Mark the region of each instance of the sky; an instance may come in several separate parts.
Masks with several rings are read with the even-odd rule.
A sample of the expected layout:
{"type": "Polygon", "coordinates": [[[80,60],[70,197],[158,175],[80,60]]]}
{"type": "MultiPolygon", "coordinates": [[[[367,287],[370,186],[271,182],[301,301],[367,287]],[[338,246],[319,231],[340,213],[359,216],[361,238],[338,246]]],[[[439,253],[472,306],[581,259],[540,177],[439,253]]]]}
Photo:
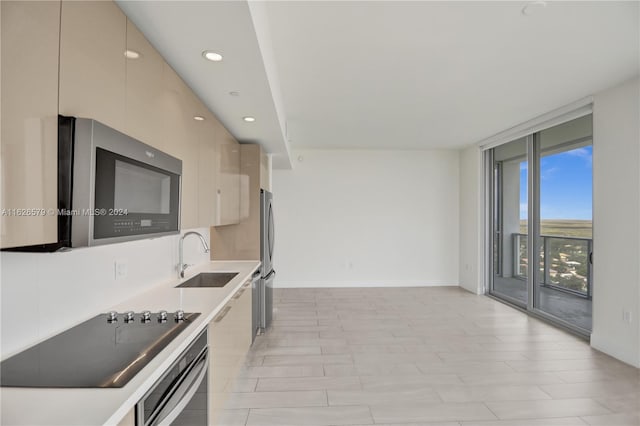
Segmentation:
{"type": "MultiPolygon", "coordinates": [[[[587,146],[556,154],[541,157],[540,168],[541,181],[540,192],[541,219],[569,219],[592,220],[592,146],[587,146]]],[[[527,162],[522,162],[520,166],[520,197],[521,201],[520,218],[526,220],[527,212],[527,162]]]]}

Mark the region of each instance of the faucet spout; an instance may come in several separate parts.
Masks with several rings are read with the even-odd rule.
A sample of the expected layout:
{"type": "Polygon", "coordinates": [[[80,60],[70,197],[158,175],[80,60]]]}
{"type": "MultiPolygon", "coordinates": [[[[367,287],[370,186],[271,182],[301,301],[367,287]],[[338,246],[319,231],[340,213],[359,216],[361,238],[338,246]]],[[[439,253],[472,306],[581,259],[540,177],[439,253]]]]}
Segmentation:
{"type": "Polygon", "coordinates": [[[198,236],[201,242],[204,249],[205,253],[209,253],[210,249],[203,235],[198,232],[194,231],[189,231],[182,235],[179,241],[179,257],[178,272],[180,278],[184,278],[184,274],[189,265],[184,262],[184,252],[183,247],[185,238],[190,235],[194,235],[198,236]]]}

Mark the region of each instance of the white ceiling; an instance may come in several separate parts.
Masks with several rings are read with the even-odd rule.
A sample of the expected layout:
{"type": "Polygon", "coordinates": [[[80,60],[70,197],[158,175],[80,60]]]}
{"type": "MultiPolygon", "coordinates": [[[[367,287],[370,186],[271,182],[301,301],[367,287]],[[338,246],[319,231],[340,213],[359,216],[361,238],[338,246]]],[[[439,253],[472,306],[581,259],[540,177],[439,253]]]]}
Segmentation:
{"type": "Polygon", "coordinates": [[[474,142],[637,75],[640,70],[639,2],[548,2],[548,6],[527,17],[520,12],[527,2],[402,2],[398,1],[314,2],[309,1],[229,2],[211,1],[189,2],[131,2],[120,0],[118,4],[239,140],[259,142],[274,155],[275,167],[290,167],[287,138],[292,148],[363,148],[392,149],[457,148],[474,142]],[[226,60],[214,65],[201,60],[200,52],[206,48],[220,49],[226,60]],[[245,115],[255,115],[259,120],[250,127],[239,119],[245,115]],[[238,99],[227,95],[232,89],[242,92],[238,99]]]}
{"type": "Polygon", "coordinates": [[[284,136],[284,118],[279,118],[277,105],[272,94],[270,83],[272,79],[268,75],[260,49],[248,3],[243,1],[143,1],[116,0],[119,6],[181,77],[239,141],[260,143],[267,152],[273,154],[273,167],[290,168],[288,144],[284,136]],[[204,60],[201,52],[210,49],[222,54],[224,61],[216,63],[204,60]],[[242,121],[243,116],[253,116],[257,119],[253,124],[242,121]],[[235,97],[230,95],[231,90],[239,92],[241,96],[235,97]]]}

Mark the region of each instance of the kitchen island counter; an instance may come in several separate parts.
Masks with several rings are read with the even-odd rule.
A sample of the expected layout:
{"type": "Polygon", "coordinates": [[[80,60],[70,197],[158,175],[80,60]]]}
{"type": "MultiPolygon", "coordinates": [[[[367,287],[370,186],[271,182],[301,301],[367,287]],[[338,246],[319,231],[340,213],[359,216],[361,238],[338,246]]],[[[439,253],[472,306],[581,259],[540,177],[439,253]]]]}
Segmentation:
{"type": "Polygon", "coordinates": [[[91,389],[65,388],[0,388],[1,408],[1,425],[86,425],[118,424],[198,335],[203,331],[215,316],[261,265],[259,261],[211,261],[189,269],[183,279],[174,279],[161,283],[147,291],[112,307],[117,312],[150,310],[155,313],[161,310],[174,311],[181,309],[187,312],[198,312],[202,314],[172,341],[150,362],[122,388],[95,388],[91,389]],[[227,284],[220,288],[176,288],[174,287],[203,272],[235,272],[239,273],[227,284]]]}

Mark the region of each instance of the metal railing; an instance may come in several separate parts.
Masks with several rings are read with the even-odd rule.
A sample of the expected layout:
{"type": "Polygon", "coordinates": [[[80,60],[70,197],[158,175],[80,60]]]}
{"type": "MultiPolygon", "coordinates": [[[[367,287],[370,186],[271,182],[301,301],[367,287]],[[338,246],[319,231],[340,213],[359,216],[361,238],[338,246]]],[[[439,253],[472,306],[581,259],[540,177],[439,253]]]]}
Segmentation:
{"type": "MultiPolygon", "coordinates": [[[[541,285],[551,287],[590,298],[592,297],[592,275],[590,259],[592,248],[592,238],[541,235],[541,245],[538,249],[541,285]]],[[[514,275],[520,278],[525,278],[529,272],[529,259],[527,245],[528,238],[526,234],[512,233],[513,247],[514,275]]]]}

